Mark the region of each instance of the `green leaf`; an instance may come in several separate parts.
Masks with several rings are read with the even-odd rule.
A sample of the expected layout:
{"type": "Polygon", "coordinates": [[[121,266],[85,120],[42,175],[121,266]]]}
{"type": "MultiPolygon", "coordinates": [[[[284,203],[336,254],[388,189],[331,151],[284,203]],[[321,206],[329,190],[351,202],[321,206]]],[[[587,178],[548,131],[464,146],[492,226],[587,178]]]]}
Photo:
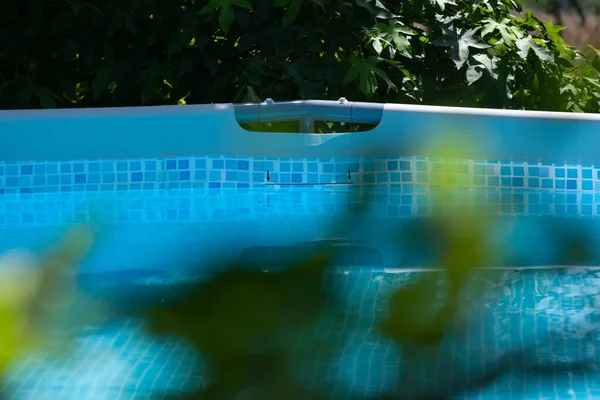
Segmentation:
{"type": "Polygon", "coordinates": [[[35,87],[30,91],[39,99],[41,107],[45,109],[55,109],[57,106],[57,100],[60,100],[60,97],[54,93],[52,91],[42,87],[35,87]]]}
{"type": "Polygon", "coordinates": [[[343,83],[346,84],[357,78],[359,79],[359,86],[360,90],[367,98],[371,98],[377,90],[378,86],[376,77],[379,76],[388,86],[390,88],[397,91],[396,85],[392,82],[384,71],[377,67],[377,64],[382,60],[377,57],[370,57],[366,60],[360,59],[352,56],[349,61],[351,62],[352,66],[348,71],[343,79],[343,83]]]}
{"type": "Polygon", "coordinates": [[[558,57],[556,60],[558,64],[567,69],[572,69],[576,67],[567,59],[562,57],[558,57]]]}
{"type": "Polygon", "coordinates": [[[111,81],[111,77],[107,69],[108,68],[100,68],[95,78],[91,81],[92,94],[94,99],[98,99],[107,89],[111,81]]]}
{"type": "Polygon", "coordinates": [[[283,26],[288,26],[292,24],[296,19],[298,15],[301,8],[302,2],[304,0],[291,0],[290,4],[288,8],[287,12],[284,17],[282,22],[283,26]]]}
{"type": "Polygon", "coordinates": [[[470,66],[469,66],[466,72],[466,78],[469,85],[473,84],[477,81],[483,76],[483,72],[481,70],[480,65],[472,65],[470,66]]]}
{"type": "Polygon", "coordinates": [[[45,109],[54,109],[57,107],[57,103],[55,99],[48,95],[44,93],[38,93],[38,97],[40,101],[40,105],[45,109]]]}
{"type": "Polygon", "coordinates": [[[312,0],[310,1],[317,5],[323,10],[325,11],[325,6],[323,0],[312,0]]]}
{"type": "Polygon", "coordinates": [[[468,58],[470,53],[469,48],[484,49],[492,47],[473,35],[481,28],[470,29],[459,35],[455,29],[444,29],[445,34],[430,42],[432,44],[438,46],[450,47],[452,59],[459,70],[462,67],[468,58]]]}
{"type": "Polygon", "coordinates": [[[380,19],[393,19],[398,18],[398,16],[389,11],[380,0],[353,0],[356,4],[366,9],[371,13],[373,17],[380,19]]]}
{"type": "Polygon", "coordinates": [[[498,58],[487,54],[477,54],[473,56],[473,60],[477,62],[479,66],[483,68],[489,75],[492,79],[497,80],[499,76],[497,64],[498,62],[498,58]]]}
{"type": "Polygon", "coordinates": [[[132,17],[125,19],[125,25],[130,32],[137,38],[141,38],[141,33],[135,22],[132,17]]]}
{"type": "Polygon", "coordinates": [[[518,50],[519,48],[518,54],[521,58],[526,59],[531,49],[534,53],[541,62],[545,64],[554,63],[554,58],[550,50],[537,40],[530,36],[526,38],[517,39],[516,43],[518,50]]]}
{"type": "Polygon", "coordinates": [[[442,10],[440,11],[444,11],[446,7],[446,5],[456,5],[455,1],[453,0],[430,0],[432,4],[437,4],[437,6],[442,10]]]}
{"type": "Polygon", "coordinates": [[[489,34],[495,31],[499,32],[504,42],[508,46],[512,46],[514,43],[516,38],[522,38],[522,34],[517,29],[513,29],[514,27],[510,25],[512,21],[506,17],[499,22],[498,22],[491,18],[489,18],[482,21],[484,24],[481,36],[483,38],[489,34]]]}
{"type": "Polygon", "coordinates": [[[113,37],[116,32],[123,26],[125,19],[123,15],[121,14],[116,14],[110,21],[107,26],[106,31],[107,37],[109,38],[113,37]]]}
{"type": "Polygon", "coordinates": [[[558,25],[554,25],[552,21],[547,22],[545,25],[546,32],[551,39],[558,44],[564,44],[564,39],[561,37],[560,32],[567,28],[567,27],[558,25]]]}
{"type": "Polygon", "coordinates": [[[206,14],[214,11],[220,9],[218,20],[221,28],[225,33],[227,33],[235,19],[235,15],[234,6],[247,9],[252,11],[253,9],[249,0],[210,0],[208,4],[199,11],[199,14],[206,14]]]}

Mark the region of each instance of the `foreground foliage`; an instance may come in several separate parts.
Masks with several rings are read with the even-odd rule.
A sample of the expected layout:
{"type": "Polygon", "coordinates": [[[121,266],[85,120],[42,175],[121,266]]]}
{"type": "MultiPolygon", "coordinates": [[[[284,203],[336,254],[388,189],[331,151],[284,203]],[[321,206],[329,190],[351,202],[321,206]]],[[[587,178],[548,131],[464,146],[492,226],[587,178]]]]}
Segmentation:
{"type": "Polygon", "coordinates": [[[563,42],[559,35],[560,27],[545,23],[529,12],[515,16],[512,11],[521,12],[520,0],[481,0],[473,2],[450,0],[409,0],[405,1],[355,0],[350,1],[294,0],[228,0],[159,2],[154,0],[107,1],[100,3],[83,0],[35,0],[27,2],[5,2],[0,7],[0,109],[120,106],[225,102],[273,98],[277,100],[304,99],[336,99],[341,96],[354,100],[541,110],[598,112],[600,85],[597,81],[600,64],[600,54],[592,48],[588,58],[563,42]]]}

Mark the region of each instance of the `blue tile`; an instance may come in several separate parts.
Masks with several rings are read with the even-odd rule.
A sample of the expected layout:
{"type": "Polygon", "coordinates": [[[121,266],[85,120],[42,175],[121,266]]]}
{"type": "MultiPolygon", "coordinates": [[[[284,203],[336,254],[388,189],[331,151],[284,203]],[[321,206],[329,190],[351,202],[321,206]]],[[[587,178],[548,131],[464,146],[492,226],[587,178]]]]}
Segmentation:
{"type": "Polygon", "coordinates": [[[41,186],[46,184],[46,177],[44,176],[34,176],[33,180],[33,184],[36,186],[41,186]]]}
{"type": "Polygon", "coordinates": [[[116,168],[117,172],[124,172],[128,171],[128,163],[125,161],[118,161],[116,164],[116,168]]]}
{"type": "Polygon", "coordinates": [[[291,174],[289,173],[284,173],[280,174],[280,179],[279,183],[287,184],[291,183],[291,174]]]}
{"type": "Polygon", "coordinates": [[[580,176],[584,179],[593,179],[592,170],[590,169],[582,169],[581,174],[582,172],[582,176],[580,176]]]}
{"type": "Polygon", "coordinates": [[[528,170],[528,175],[531,177],[539,177],[540,175],[540,171],[539,167],[535,166],[537,167],[529,167],[528,170]]]}
{"type": "Polygon", "coordinates": [[[555,180],[555,188],[558,189],[565,189],[565,180],[555,180]]]}
{"type": "Polygon", "coordinates": [[[141,171],[142,169],[142,165],[141,161],[133,161],[129,162],[129,170],[132,171],[141,171]]]}
{"type": "Polygon", "coordinates": [[[501,180],[501,185],[506,187],[510,187],[512,185],[512,181],[511,178],[507,177],[502,177],[501,180]]]}
{"type": "Polygon", "coordinates": [[[221,171],[210,171],[209,176],[209,181],[221,181],[221,171]]]}
{"type": "Polygon", "coordinates": [[[348,164],[344,163],[338,163],[340,164],[335,164],[335,168],[334,169],[336,174],[347,174],[348,168],[348,164]]]}
{"type": "MultiPolygon", "coordinates": [[[[408,161],[400,161],[399,164],[399,169],[403,171],[407,171],[411,170],[411,163],[408,161]]],[[[419,170],[418,167],[417,169],[419,170]]]]}
{"type": "Polygon", "coordinates": [[[317,173],[318,171],[318,164],[316,163],[308,163],[307,165],[307,169],[309,173],[317,173]]]}
{"type": "Polygon", "coordinates": [[[71,173],[71,164],[67,163],[61,163],[61,167],[60,169],[61,173],[65,174],[67,173],[71,173]]]}
{"type": "Polygon", "coordinates": [[[496,176],[489,176],[487,179],[488,185],[491,186],[499,186],[500,182],[500,178],[496,176]]]}
{"type": "Polygon", "coordinates": [[[225,180],[228,181],[236,181],[237,179],[237,171],[226,171],[226,176],[225,180]]]}
{"type": "Polygon", "coordinates": [[[561,168],[555,168],[555,177],[558,178],[564,178],[565,176],[565,169],[561,168]]]}
{"type": "MultiPolygon", "coordinates": [[[[166,160],[166,169],[171,170],[177,169],[177,164],[176,160],[172,160],[166,160]]],[[[214,160],[213,162],[213,167],[214,165],[214,160]]]]}
{"type": "Polygon", "coordinates": [[[507,175],[511,175],[511,167],[509,166],[502,166],[501,169],[501,175],[505,176],[507,175]]]}
{"type": "Polygon", "coordinates": [[[206,169],[207,166],[206,161],[205,159],[201,158],[196,158],[195,161],[195,168],[198,169],[206,169]]]}
{"type": "Polygon", "coordinates": [[[411,172],[401,172],[402,182],[412,182],[413,177],[411,172]]]}
{"type": "Polygon", "coordinates": [[[566,188],[569,189],[577,189],[577,180],[567,180],[566,184],[566,188]]]}
{"type": "Polygon", "coordinates": [[[86,180],[88,184],[96,184],[100,183],[101,179],[101,175],[98,173],[90,173],[89,175],[88,173],[86,180]]]}
{"type": "MultiPolygon", "coordinates": [[[[153,171],[148,171],[144,173],[144,177],[146,181],[156,181],[157,179],[157,172],[153,171]]],[[[183,171],[186,172],[188,171],[183,171]]]]}
{"type": "Polygon", "coordinates": [[[73,172],[78,173],[84,173],[85,171],[85,164],[80,162],[78,163],[73,164],[73,172]]]}
{"type": "Polygon", "coordinates": [[[172,171],[168,171],[167,175],[167,179],[173,183],[179,181],[179,171],[175,170],[170,170],[172,171]]]}
{"type": "Polygon", "coordinates": [[[86,182],[86,175],[84,174],[76,174],[74,177],[74,183],[79,184],[87,183],[86,182]]]}
{"type": "Polygon", "coordinates": [[[428,174],[425,172],[417,172],[417,183],[427,183],[428,181],[428,174]]]}
{"type": "Polygon", "coordinates": [[[538,178],[529,178],[528,181],[528,187],[531,188],[539,188],[540,186],[540,179],[538,178]]]}
{"type": "Polygon", "coordinates": [[[366,163],[365,161],[363,168],[364,172],[374,172],[375,170],[375,163],[372,161],[367,161],[366,163]]]}
{"type": "Polygon", "coordinates": [[[368,183],[374,183],[375,181],[375,174],[373,173],[368,173],[363,175],[363,182],[368,183]]]}
{"type": "Polygon", "coordinates": [[[513,169],[513,176],[521,177],[524,176],[524,167],[520,166],[514,166],[513,169]]]}
{"type": "Polygon", "coordinates": [[[398,161],[388,161],[387,165],[387,169],[390,171],[395,171],[399,169],[398,161]]]}
{"type": "Polygon", "coordinates": [[[237,174],[237,180],[240,181],[246,182],[250,182],[250,173],[247,171],[238,171],[237,174]]]}
{"type": "Polygon", "coordinates": [[[14,187],[18,186],[18,178],[16,177],[10,176],[12,177],[7,177],[5,181],[6,186],[10,187],[14,187]]]}
{"type": "Polygon", "coordinates": [[[116,174],[112,173],[106,173],[102,174],[102,182],[105,183],[112,183],[116,182],[116,174]]]}
{"type": "Polygon", "coordinates": [[[316,174],[308,174],[307,177],[307,183],[318,183],[318,175],[316,174]]]}
{"type": "Polygon", "coordinates": [[[593,181],[591,180],[583,180],[581,181],[582,185],[582,190],[593,190],[593,181]]]}
{"type": "Polygon", "coordinates": [[[11,176],[20,174],[18,169],[17,166],[13,165],[7,165],[5,169],[5,175],[11,176]]]}
{"type": "MultiPolygon", "coordinates": [[[[212,168],[215,169],[224,169],[224,161],[220,159],[216,160],[212,160],[212,168]]],[[[167,164],[167,168],[169,168],[168,166],[167,164]]]]}
{"type": "Polygon", "coordinates": [[[182,159],[178,160],[178,168],[181,169],[186,170],[190,168],[190,164],[188,159],[182,159]]]}
{"type": "Polygon", "coordinates": [[[144,167],[145,171],[156,171],[157,169],[157,165],[156,161],[150,160],[144,162],[144,167]]]}
{"type": "Polygon", "coordinates": [[[226,160],[225,163],[225,169],[230,170],[238,170],[238,160],[226,160]]]}
{"type": "Polygon", "coordinates": [[[575,179],[578,178],[578,171],[579,170],[570,168],[570,169],[567,170],[567,178],[575,179]]]}
{"type": "Polygon", "coordinates": [[[539,168],[539,177],[546,178],[544,177],[549,177],[549,168],[547,167],[543,167],[539,168]]]}
{"type": "Polygon", "coordinates": [[[249,169],[249,161],[247,160],[239,160],[238,163],[238,169],[244,171],[248,171],[249,169]]]}
{"type": "Polygon", "coordinates": [[[292,176],[292,183],[302,183],[302,174],[298,173],[293,173],[292,176]]]}
{"type": "Polygon", "coordinates": [[[209,188],[219,188],[221,187],[221,183],[219,182],[209,182],[209,188]]]}
{"type": "Polygon", "coordinates": [[[255,173],[257,172],[253,173],[252,178],[254,182],[261,182],[266,180],[266,174],[262,173],[255,173]]]}
{"type": "Polygon", "coordinates": [[[553,187],[553,180],[551,179],[542,179],[542,188],[547,189],[552,189],[553,187]]]}
{"type": "Polygon", "coordinates": [[[21,174],[26,175],[32,174],[33,172],[33,165],[22,165],[21,168],[21,174]]]}
{"type": "Polygon", "coordinates": [[[183,170],[185,171],[180,171],[179,178],[180,180],[185,181],[189,181],[191,178],[191,172],[188,170],[183,170]]]}
{"type": "Polygon", "coordinates": [[[322,169],[323,173],[332,173],[334,172],[334,168],[333,164],[329,163],[328,164],[324,164],[322,165],[322,169]]]}
{"type": "MultiPolygon", "coordinates": [[[[47,176],[47,184],[50,185],[58,185],[59,183],[59,176],[57,175],[51,175],[47,176]]],[[[8,177],[7,179],[7,184],[8,182],[8,177]]]]}
{"type": "MultiPolygon", "coordinates": [[[[102,162],[101,167],[101,171],[104,172],[115,172],[114,167],[114,163],[109,161],[105,161],[107,162],[102,162]]],[[[88,170],[91,172],[98,172],[96,171],[88,170]]]]}
{"type": "Polygon", "coordinates": [[[253,171],[258,172],[262,172],[266,170],[265,167],[265,162],[263,161],[254,161],[253,164],[253,171]]]}

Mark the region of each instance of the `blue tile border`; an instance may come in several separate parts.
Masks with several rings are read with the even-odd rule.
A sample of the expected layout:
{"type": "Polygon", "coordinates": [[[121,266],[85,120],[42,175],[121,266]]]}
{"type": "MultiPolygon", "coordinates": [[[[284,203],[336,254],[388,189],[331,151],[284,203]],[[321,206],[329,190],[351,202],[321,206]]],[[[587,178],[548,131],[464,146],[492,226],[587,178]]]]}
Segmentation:
{"type": "Polygon", "coordinates": [[[482,188],[503,188],[549,190],[570,190],[588,192],[600,191],[600,167],[575,165],[509,162],[486,160],[472,160],[443,163],[431,158],[414,157],[334,158],[274,158],[211,156],[198,157],[176,157],[160,159],[96,160],[49,162],[0,162],[0,194],[13,194],[82,192],[208,188],[216,189],[261,187],[267,184],[284,185],[361,184],[368,186],[425,186],[430,182],[431,174],[443,172],[456,177],[458,185],[482,188]]]}

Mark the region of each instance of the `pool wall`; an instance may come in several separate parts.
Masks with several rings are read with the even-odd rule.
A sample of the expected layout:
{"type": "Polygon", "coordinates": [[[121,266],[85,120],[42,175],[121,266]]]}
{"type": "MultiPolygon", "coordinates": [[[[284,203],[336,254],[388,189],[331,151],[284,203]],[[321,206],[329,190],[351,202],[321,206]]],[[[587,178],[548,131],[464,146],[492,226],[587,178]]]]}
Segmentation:
{"type": "MultiPolygon", "coordinates": [[[[509,195],[511,202],[504,214],[597,216],[600,210],[600,144],[600,116],[592,115],[385,105],[380,123],[371,131],[348,134],[301,134],[248,132],[237,123],[233,104],[217,105],[43,111],[0,111],[0,226],[3,230],[0,251],[18,247],[41,249],[57,240],[57,227],[91,220],[90,201],[102,214],[103,221],[119,227],[111,230],[97,252],[104,255],[92,259],[84,270],[147,268],[163,269],[178,263],[188,255],[181,248],[192,246],[207,258],[216,257],[223,249],[238,255],[246,246],[287,244],[320,237],[330,220],[345,210],[351,196],[343,193],[359,183],[382,191],[370,194],[378,224],[361,231],[362,239],[369,239],[384,250],[394,245],[386,242],[388,220],[426,213],[429,195],[418,190],[428,184],[429,174],[441,166],[429,158],[424,143],[443,135],[459,135],[476,144],[468,155],[469,160],[457,171],[464,184],[496,189],[484,195],[492,200],[509,195]],[[317,192],[325,186],[329,194],[317,192]]],[[[386,265],[399,265],[386,252],[386,265]]]]}
{"type": "Polygon", "coordinates": [[[246,188],[277,184],[293,185],[354,184],[402,186],[406,188],[427,183],[428,171],[435,170],[436,164],[427,159],[423,144],[427,141],[443,135],[460,135],[476,145],[468,155],[471,160],[464,168],[464,182],[479,187],[572,190],[591,192],[600,190],[600,116],[575,114],[385,105],[381,122],[371,131],[348,134],[300,134],[248,132],[236,122],[233,104],[45,111],[0,111],[0,194],[113,191],[118,190],[213,188],[246,188]]]}

